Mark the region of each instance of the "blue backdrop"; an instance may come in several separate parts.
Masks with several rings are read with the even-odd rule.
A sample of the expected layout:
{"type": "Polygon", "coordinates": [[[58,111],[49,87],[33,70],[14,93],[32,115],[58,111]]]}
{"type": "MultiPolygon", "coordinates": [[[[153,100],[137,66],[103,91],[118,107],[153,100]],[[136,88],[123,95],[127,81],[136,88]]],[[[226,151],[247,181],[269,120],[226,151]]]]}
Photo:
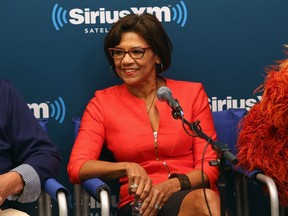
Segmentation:
{"type": "Polygon", "coordinates": [[[172,59],[172,66],[166,73],[167,77],[183,80],[198,81],[203,83],[210,99],[211,109],[215,111],[224,110],[231,107],[244,107],[248,110],[262,96],[253,94],[254,89],[263,82],[264,68],[272,64],[277,60],[284,58],[283,46],[288,43],[287,12],[288,0],[256,0],[252,1],[244,0],[220,0],[216,1],[206,0],[164,0],[133,0],[129,1],[93,0],[78,1],[74,0],[42,1],[24,0],[20,1],[12,0],[2,0],[0,4],[0,75],[12,81],[21,93],[37,118],[49,118],[48,128],[50,136],[59,148],[63,156],[63,165],[59,180],[73,192],[72,186],[69,182],[66,172],[66,167],[73,142],[73,132],[72,117],[81,115],[87,103],[95,91],[120,82],[109,71],[109,65],[103,54],[103,38],[113,22],[128,13],[141,13],[145,12],[154,13],[162,22],[171,38],[174,47],[172,59]]]}

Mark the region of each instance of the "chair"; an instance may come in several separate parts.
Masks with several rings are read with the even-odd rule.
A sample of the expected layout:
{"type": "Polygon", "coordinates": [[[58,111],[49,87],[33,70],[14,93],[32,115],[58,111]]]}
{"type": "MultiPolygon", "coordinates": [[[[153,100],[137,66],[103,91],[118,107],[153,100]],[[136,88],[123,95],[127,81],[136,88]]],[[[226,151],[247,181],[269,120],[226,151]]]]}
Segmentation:
{"type": "MultiPolygon", "coordinates": [[[[227,163],[227,166],[230,170],[235,178],[234,183],[235,202],[236,216],[248,216],[249,214],[248,196],[247,187],[247,179],[255,184],[265,184],[269,190],[271,210],[271,216],[279,216],[279,206],[277,189],[273,180],[269,177],[256,170],[250,173],[246,173],[241,169],[233,167],[231,164],[227,163]]],[[[80,215],[85,216],[89,215],[89,197],[91,196],[99,202],[101,203],[101,215],[110,215],[110,202],[109,197],[111,190],[107,184],[97,178],[93,178],[83,182],[81,185],[75,185],[74,189],[76,216],[80,215]],[[81,195],[83,196],[81,202],[81,195]]],[[[246,109],[231,109],[223,111],[213,112],[214,125],[217,133],[218,141],[227,144],[233,154],[236,154],[235,144],[237,139],[238,123],[243,118],[246,113],[246,109]]],[[[77,135],[81,120],[78,116],[72,119],[74,124],[74,134],[77,135]]]]}
{"type": "MultiPolygon", "coordinates": [[[[64,186],[57,182],[55,178],[51,178],[46,180],[42,191],[38,199],[37,203],[38,215],[41,216],[52,216],[52,211],[51,198],[57,202],[58,206],[58,210],[59,216],[68,216],[68,206],[67,197],[69,196],[69,192],[64,186]]],[[[48,119],[38,119],[38,121],[40,125],[45,132],[47,132],[47,127],[48,119]]]]}
{"type": "MultiPolygon", "coordinates": [[[[236,215],[241,216],[243,215],[248,216],[249,212],[248,199],[247,180],[255,184],[265,184],[268,188],[270,200],[271,216],[279,216],[279,205],[277,188],[274,181],[268,176],[262,174],[260,170],[255,170],[252,172],[246,172],[242,169],[238,167],[233,167],[234,171],[235,183],[235,187],[234,189],[235,193],[235,197],[236,215]]],[[[213,112],[213,116],[215,128],[217,133],[218,140],[228,145],[232,153],[236,155],[236,151],[235,146],[237,140],[238,122],[243,118],[246,113],[246,109],[232,109],[223,111],[213,112]]]]}

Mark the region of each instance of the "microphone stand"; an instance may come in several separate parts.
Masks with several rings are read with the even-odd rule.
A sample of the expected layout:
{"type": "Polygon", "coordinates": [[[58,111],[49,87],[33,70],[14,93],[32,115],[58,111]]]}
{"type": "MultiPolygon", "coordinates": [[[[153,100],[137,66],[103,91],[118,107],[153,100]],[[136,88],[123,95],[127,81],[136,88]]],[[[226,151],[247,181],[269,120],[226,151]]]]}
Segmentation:
{"type": "Polygon", "coordinates": [[[212,145],[212,149],[217,153],[219,159],[216,161],[211,161],[208,163],[212,166],[218,166],[219,170],[219,175],[217,184],[220,192],[221,215],[221,216],[225,216],[226,214],[225,199],[225,195],[224,191],[226,186],[226,177],[225,175],[226,159],[234,165],[238,163],[238,160],[236,156],[232,154],[228,146],[227,145],[214,140],[203,132],[200,126],[200,122],[198,119],[196,122],[192,123],[188,122],[181,114],[181,113],[175,110],[172,110],[172,115],[174,119],[180,119],[193,131],[196,136],[205,140],[210,144],[212,145]]]}

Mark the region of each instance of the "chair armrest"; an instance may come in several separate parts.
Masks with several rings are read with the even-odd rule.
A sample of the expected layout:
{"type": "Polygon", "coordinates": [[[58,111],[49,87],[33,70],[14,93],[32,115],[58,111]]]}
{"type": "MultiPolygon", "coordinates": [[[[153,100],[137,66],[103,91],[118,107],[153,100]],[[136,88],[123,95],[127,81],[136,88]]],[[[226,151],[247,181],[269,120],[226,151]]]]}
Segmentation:
{"type": "Polygon", "coordinates": [[[258,174],[263,172],[260,170],[256,170],[256,169],[252,171],[245,170],[243,167],[240,167],[236,165],[237,166],[233,166],[233,170],[243,175],[249,179],[251,182],[252,180],[252,183],[257,185],[261,184],[257,179],[256,177],[257,175],[258,174]]]}
{"type": "Polygon", "coordinates": [[[87,191],[89,195],[96,199],[96,201],[100,202],[101,206],[101,215],[104,216],[109,216],[110,214],[110,198],[111,190],[109,186],[101,180],[98,178],[91,178],[93,179],[88,179],[82,182],[82,187],[87,191]]]}
{"type": "Polygon", "coordinates": [[[272,216],[279,216],[279,201],[277,188],[275,183],[273,179],[270,177],[264,174],[263,173],[261,170],[257,170],[249,171],[245,170],[241,167],[238,167],[234,166],[233,169],[238,172],[242,174],[246,177],[253,182],[253,184],[263,185],[263,184],[267,186],[269,194],[270,199],[271,215],[272,216]]]}
{"type": "Polygon", "coordinates": [[[54,200],[58,202],[58,193],[61,192],[65,194],[65,196],[69,196],[69,192],[66,188],[53,178],[50,178],[46,180],[44,186],[44,191],[51,196],[54,200]]]}
{"type": "Polygon", "coordinates": [[[96,201],[100,202],[100,194],[102,190],[108,191],[107,192],[110,197],[111,191],[111,190],[109,186],[104,182],[101,179],[97,178],[90,178],[92,179],[88,179],[82,182],[82,186],[92,197],[96,199],[96,201]]]}
{"type": "MultiPolygon", "coordinates": [[[[51,179],[46,180],[44,186],[44,191],[58,203],[59,216],[68,216],[68,204],[67,197],[69,197],[69,191],[62,185],[53,178],[49,178],[51,179]]],[[[49,208],[48,204],[46,204],[46,208],[49,208]]],[[[48,211],[47,209],[46,211],[48,211]]]]}
{"type": "Polygon", "coordinates": [[[269,193],[270,197],[271,212],[271,216],[278,216],[279,214],[279,204],[278,193],[276,185],[272,178],[261,173],[257,173],[259,174],[256,174],[256,179],[260,182],[266,185],[268,188],[269,193]]]}

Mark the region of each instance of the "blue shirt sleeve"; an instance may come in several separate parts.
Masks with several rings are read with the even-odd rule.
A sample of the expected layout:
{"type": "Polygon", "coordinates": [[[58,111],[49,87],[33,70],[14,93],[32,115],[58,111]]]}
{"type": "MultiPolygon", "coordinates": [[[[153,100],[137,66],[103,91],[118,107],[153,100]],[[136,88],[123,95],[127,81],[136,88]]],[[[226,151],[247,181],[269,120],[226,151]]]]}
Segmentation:
{"type": "Polygon", "coordinates": [[[6,199],[11,200],[16,200],[23,203],[32,202],[36,201],[38,198],[41,192],[41,186],[40,179],[37,173],[33,167],[27,164],[23,164],[19,166],[10,171],[14,171],[20,174],[21,175],[24,182],[24,187],[23,192],[19,195],[11,195],[6,199]]]}
{"type": "Polygon", "coordinates": [[[0,173],[5,173],[23,164],[26,164],[32,167],[36,171],[42,186],[48,178],[56,177],[60,171],[61,157],[56,146],[50,139],[45,131],[41,127],[34,115],[20,95],[10,82],[0,79],[0,161],[1,159],[0,168],[0,173]]]}

